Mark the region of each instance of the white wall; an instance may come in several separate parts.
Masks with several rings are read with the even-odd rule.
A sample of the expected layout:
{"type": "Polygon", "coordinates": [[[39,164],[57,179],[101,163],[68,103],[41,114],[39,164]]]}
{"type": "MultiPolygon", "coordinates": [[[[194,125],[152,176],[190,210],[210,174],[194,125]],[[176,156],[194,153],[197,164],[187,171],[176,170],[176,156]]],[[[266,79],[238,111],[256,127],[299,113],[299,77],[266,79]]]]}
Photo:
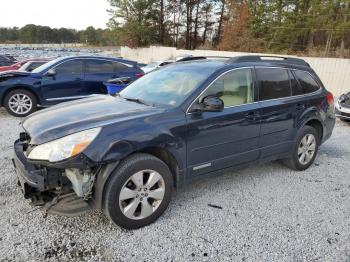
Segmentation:
{"type": "MultiPolygon", "coordinates": [[[[350,59],[326,58],[300,57],[309,63],[316,72],[328,90],[332,92],[336,96],[337,96],[350,91],[350,59]]],[[[183,50],[170,47],[152,46],[148,48],[143,48],[133,49],[126,47],[121,47],[121,56],[124,58],[140,62],[147,63],[157,60],[170,59],[186,54],[212,56],[226,56],[230,57],[242,55],[254,54],[252,53],[230,52],[206,50],[183,50]]],[[[283,57],[287,55],[279,55],[283,57]]]]}

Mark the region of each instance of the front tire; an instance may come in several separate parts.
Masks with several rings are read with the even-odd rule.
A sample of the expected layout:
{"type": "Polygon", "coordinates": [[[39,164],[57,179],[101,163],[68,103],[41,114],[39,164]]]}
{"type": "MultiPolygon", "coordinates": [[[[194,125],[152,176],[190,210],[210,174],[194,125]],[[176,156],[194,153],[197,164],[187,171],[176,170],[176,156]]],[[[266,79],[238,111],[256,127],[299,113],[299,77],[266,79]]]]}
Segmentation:
{"type": "Polygon", "coordinates": [[[105,201],[104,209],[109,218],[116,224],[124,228],[133,229],[143,227],[152,223],[160,217],[168,206],[170,202],[173,188],[173,177],[167,165],[159,159],[149,154],[135,154],[122,161],[119,166],[112,174],[111,178],[108,182],[104,197],[105,201]]]}
{"type": "Polygon", "coordinates": [[[4,101],[4,106],[8,113],[9,113],[14,116],[19,117],[23,117],[27,116],[37,110],[37,100],[35,96],[32,92],[22,89],[15,89],[6,94],[4,101]]]}
{"type": "Polygon", "coordinates": [[[299,130],[295,144],[293,148],[292,157],[283,161],[286,166],[294,170],[301,171],[305,170],[310,167],[316,158],[320,141],[320,136],[316,130],[316,129],[310,126],[305,126],[299,130]]]}

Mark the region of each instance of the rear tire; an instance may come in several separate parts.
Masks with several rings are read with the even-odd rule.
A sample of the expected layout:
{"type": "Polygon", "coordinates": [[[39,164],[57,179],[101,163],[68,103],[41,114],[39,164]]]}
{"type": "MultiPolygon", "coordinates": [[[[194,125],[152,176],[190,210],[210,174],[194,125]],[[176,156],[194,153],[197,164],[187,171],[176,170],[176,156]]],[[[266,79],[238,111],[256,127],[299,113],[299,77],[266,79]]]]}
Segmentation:
{"type": "Polygon", "coordinates": [[[161,216],[168,206],[170,202],[173,188],[173,177],[167,165],[159,159],[149,154],[135,154],[122,161],[119,166],[112,174],[111,178],[106,186],[106,190],[104,194],[104,206],[105,212],[114,223],[122,227],[129,229],[136,229],[151,224],[161,216]]]}
{"type": "Polygon", "coordinates": [[[316,129],[310,126],[305,126],[299,130],[295,144],[293,148],[292,157],[288,159],[283,160],[284,164],[288,167],[294,170],[301,171],[305,170],[311,166],[315,159],[317,155],[318,149],[320,142],[320,136],[316,130],[316,129]]]}
{"type": "Polygon", "coordinates": [[[31,92],[27,90],[21,89],[15,89],[6,94],[5,98],[4,99],[4,106],[8,113],[9,113],[14,116],[19,117],[23,117],[27,116],[37,110],[37,100],[34,94],[31,92]]]}

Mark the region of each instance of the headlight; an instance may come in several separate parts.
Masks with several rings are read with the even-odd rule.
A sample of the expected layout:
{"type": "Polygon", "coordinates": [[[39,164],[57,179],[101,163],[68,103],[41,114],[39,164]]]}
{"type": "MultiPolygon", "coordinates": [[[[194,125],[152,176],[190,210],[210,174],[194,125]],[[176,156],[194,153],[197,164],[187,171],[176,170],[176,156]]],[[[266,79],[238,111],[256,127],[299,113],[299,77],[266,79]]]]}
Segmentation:
{"type": "Polygon", "coordinates": [[[72,134],[56,140],[54,140],[44,144],[36,146],[30,153],[28,156],[29,159],[36,160],[47,160],[51,162],[55,162],[63,160],[76,155],[82,152],[96,137],[100,133],[101,128],[95,128],[72,134]]]}

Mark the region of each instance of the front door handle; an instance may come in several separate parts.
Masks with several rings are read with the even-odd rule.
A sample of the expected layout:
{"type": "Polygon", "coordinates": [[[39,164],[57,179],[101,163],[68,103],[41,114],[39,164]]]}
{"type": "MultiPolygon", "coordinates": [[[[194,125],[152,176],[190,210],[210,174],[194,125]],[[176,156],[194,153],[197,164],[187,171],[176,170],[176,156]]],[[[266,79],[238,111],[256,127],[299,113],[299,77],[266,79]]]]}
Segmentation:
{"type": "Polygon", "coordinates": [[[245,118],[249,120],[255,120],[260,117],[260,116],[259,112],[255,111],[251,112],[250,112],[245,115],[245,118]]]}

